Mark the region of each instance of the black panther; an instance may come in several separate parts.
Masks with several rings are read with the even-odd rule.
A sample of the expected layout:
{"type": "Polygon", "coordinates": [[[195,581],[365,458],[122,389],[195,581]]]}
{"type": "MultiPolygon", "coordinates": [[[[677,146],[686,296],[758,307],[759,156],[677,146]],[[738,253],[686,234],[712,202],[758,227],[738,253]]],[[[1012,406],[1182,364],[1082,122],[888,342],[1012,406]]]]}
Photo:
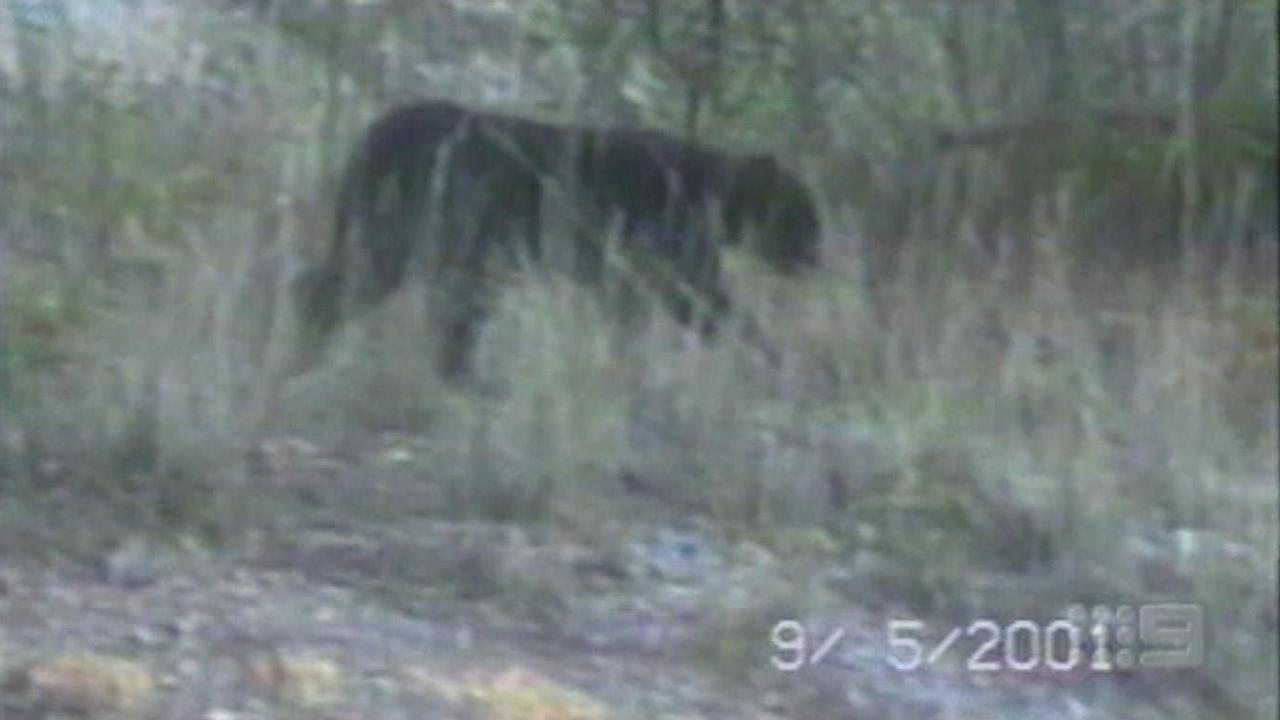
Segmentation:
{"type": "Polygon", "coordinates": [[[445,334],[442,369],[448,376],[464,372],[476,330],[485,315],[495,261],[510,267],[543,262],[543,212],[549,197],[567,198],[573,210],[573,276],[584,283],[599,283],[616,260],[621,259],[629,275],[659,296],[675,318],[711,334],[730,305],[721,284],[719,245],[745,244],[776,269],[788,273],[817,264],[820,229],[814,202],[804,185],[769,156],[736,156],[646,129],[561,127],[514,116],[471,110],[453,103],[432,100],[394,109],[374,122],[348,160],[337,195],[334,239],[325,258],[296,279],[294,289],[303,335],[298,366],[311,365],[343,318],[359,307],[374,305],[402,285],[410,267],[423,266],[439,299],[431,304],[445,334]]]}

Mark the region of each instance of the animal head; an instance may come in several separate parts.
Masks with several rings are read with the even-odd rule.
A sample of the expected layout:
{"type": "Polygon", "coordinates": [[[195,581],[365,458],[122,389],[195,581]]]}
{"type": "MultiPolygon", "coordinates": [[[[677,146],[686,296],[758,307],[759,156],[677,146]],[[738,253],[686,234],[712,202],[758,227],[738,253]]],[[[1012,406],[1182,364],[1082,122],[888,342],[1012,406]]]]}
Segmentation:
{"type": "Polygon", "coordinates": [[[784,168],[772,157],[762,155],[745,158],[735,164],[728,182],[722,209],[730,241],[742,243],[744,233],[750,236],[745,239],[750,248],[772,266],[783,272],[792,272],[816,266],[820,259],[821,228],[815,203],[809,190],[800,180],[784,168]]]}

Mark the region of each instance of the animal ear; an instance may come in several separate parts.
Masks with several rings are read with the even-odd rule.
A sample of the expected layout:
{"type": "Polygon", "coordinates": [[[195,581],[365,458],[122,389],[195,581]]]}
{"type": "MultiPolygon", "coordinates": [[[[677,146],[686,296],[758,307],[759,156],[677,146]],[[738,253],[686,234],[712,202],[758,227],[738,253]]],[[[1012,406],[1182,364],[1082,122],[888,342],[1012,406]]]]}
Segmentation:
{"type": "Polygon", "coordinates": [[[772,155],[756,155],[748,158],[741,168],[739,181],[744,191],[752,195],[751,202],[760,202],[768,199],[773,192],[784,172],[780,164],[772,155]]]}
{"type": "Polygon", "coordinates": [[[758,155],[752,157],[750,171],[754,173],[756,177],[762,180],[776,176],[782,169],[776,158],[770,155],[758,155]]]}

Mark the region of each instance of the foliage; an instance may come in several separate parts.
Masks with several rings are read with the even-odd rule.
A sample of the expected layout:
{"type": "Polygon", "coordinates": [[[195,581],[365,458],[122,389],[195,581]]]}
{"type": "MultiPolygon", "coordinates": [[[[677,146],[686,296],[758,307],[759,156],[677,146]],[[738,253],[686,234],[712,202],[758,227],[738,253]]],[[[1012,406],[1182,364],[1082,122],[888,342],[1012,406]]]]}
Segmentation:
{"type": "MultiPolygon", "coordinates": [[[[1223,641],[1210,669],[1246,689],[1276,672],[1264,608],[1276,569],[1276,44],[1273,1],[956,2],[904,0],[727,2],[717,55],[706,2],[536,1],[516,3],[309,2],[254,23],[192,8],[175,25],[149,29],[182,49],[146,64],[68,51],[68,34],[22,29],[17,75],[0,59],[0,477],[0,546],[61,528],[61,541],[84,549],[137,524],[221,537],[309,513],[343,513],[379,524],[414,515],[477,517],[584,532],[651,515],[708,521],[736,536],[778,538],[820,527],[839,547],[889,558],[902,594],[943,605],[979,573],[1058,571],[1116,579],[1107,591],[1145,598],[1159,573],[1220,614],[1223,641]],[[431,369],[418,287],[341,337],[334,363],[287,387],[271,376],[273,351],[290,326],[278,292],[299,260],[325,244],[331,178],[363,120],[392,102],[425,94],[555,120],[656,126],[734,150],[773,150],[823,195],[824,269],[804,278],[779,278],[732,253],[727,259],[740,320],[712,344],[694,341],[660,316],[624,333],[610,326],[588,296],[534,274],[511,280],[480,343],[481,387],[469,394],[443,387],[431,369]],[[289,432],[316,439],[356,468],[344,476],[309,468],[301,488],[269,489],[252,452],[263,438],[289,432]],[[391,427],[415,437],[414,452],[392,468],[342,453],[391,427]],[[1244,552],[1247,562],[1177,552],[1186,532],[1244,552]],[[67,492],[96,502],[66,508],[67,492]]],[[[559,608],[556,592],[531,579],[516,590],[559,608]]],[[[711,651],[722,660],[742,649],[736,640],[711,651]]]]}

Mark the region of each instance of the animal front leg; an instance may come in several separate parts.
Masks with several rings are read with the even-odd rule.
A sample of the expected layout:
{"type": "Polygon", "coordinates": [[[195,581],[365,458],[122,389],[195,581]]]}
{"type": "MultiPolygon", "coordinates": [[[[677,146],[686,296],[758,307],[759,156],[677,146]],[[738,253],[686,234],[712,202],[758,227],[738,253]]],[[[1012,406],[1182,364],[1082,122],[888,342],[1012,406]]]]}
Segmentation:
{"type": "Polygon", "coordinates": [[[433,295],[435,324],[437,328],[439,346],[438,365],[441,375],[451,381],[462,381],[472,374],[472,365],[481,328],[489,313],[491,293],[484,278],[469,273],[444,281],[433,295]]]}

